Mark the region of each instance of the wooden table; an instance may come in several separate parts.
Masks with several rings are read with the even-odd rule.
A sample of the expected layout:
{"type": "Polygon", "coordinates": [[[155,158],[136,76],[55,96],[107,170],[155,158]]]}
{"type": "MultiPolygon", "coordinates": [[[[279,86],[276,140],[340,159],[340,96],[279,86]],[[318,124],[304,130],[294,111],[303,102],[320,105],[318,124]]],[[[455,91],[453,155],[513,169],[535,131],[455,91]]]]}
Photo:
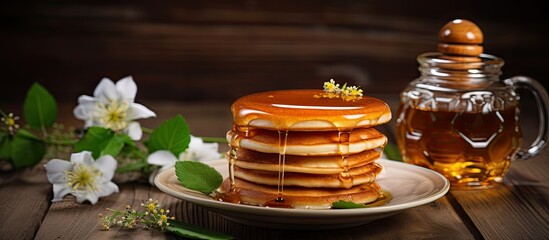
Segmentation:
{"type": "MultiPolygon", "coordinates": [[[[206,208],[172,197],[145,183],[135,182],[119,184],[120,192],[100,199],[96,205],[84,204],[77,204],[71,195],[66,196],[62,202],[51,203],[52,189],[41,166],[11,174],[5,174],[0,177],[0,239],[177,239],[173,235],[147,230],[122,230],[115,228],[108,231],[100,231],[99,213],[106,213],[105,208],[123,209],[127,204],[137,209],[142,202],[150,198],[158,199],[164,208],[170,209],[177,219],[234,236],[238,239],[450,239],[549,239],[549,160],[549,150],[530,160],[513,163],[503,186],[487,190],[465,191],[452,190],[443,197],[431,203],[403,211],[396,215],[356,227],[331,230],[282,230],[249,226],[230,221],[206,208]]],[[[230,103],[201,103],[149,102],[145,104],[154,110],[158,115],[157,119],[143,121],[143,125],[153,126],[179,112],[184,116],[191,127],[191,132],[197,136],[222,136],[231,127],[230,103]]],[[[387,96],[378,96],[387,101],[395,112],[398,103],[395,95],[387,96]]],[[[523,122],[525,134],[537,131],[534,124],[523,122]]],[[[71,119],[71,106],[65,106],[59,109],[60,114],[66,113],[66,118],[71,119]]],[[[382,130],[392,139],[394,120],[382,130]]],[[[73,124],[82,124],[75,120],[73,124]]]]}

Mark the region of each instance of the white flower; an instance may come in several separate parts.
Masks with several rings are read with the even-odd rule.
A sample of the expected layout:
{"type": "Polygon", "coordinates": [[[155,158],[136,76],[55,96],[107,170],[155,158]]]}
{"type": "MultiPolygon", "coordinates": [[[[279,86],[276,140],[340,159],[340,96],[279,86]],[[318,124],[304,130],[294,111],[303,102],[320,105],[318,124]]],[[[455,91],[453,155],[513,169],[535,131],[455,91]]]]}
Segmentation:
{"type": "Polygon", "coordinates": [[[70,161],[55,159],[50,160],[45,166],[49,182],[53,184],[53,190],[54,196],[51,202],[57,202],[62,200],[64,196],[70,193],[76,197],[76,201],[81,203],[87,200],[93,205],[97,202],[99,197],[103,197],[119,191],[118,186],[111,181],[117,166],[117,162],[112,156],[108,155],[101,157],[95,161],[89,151],[85,151],[78,153],[72,153],[70,161]]]}
{"type": "Polygon", "coordinates": [[[177,157],[174,154],[167,150],[159,150],[149,155],[147,160],[149,164],[161,166],[161,171],[170,168],[174,166],[177,160],[181,160],[206,161],[219,159],[221,155],[218,151],[218,143],[204,143],[202,138],[191,136],[191,139],[188,148],[177,157]]]}
{"type": "Polygon", "coordinates": [[[204,143],[202,139],[203,138],[195,137],[191,135],[191,139],[188,148],[177,157],[171,152],[167,150],[160,150],[156,151],[148,156],[147,160],[149,164],[154,165],[161,166],[160,170],[153,172],[149,178],[149,182],[154,185],[153,181],[154,177],[159,171],[163,171],[172,167],[175,165],[176,161],[181,160],[206,161],[220,159],[222,155],[218,152],[218,143],[204,143]]]}
{"type": "Polygon", "coordinates": [[[73,112],[76,118],[85,121],[85,128],[92,126],[99,126],[109,128],[115,131],[122,131],[127,134],[134,140],[140,140],[142,136],[142,132],[140,124],[134,120],[145,118],[156,117],[156,114],[143,105],[134,102],[137,90],[137,87],[132,77],[128,76],[118,81],[116,84],[108,78],[103,78],[94,91],[94,97],[83,95],[78,98],[79,105],[75,108],[73,112]]]}
{"type": "Polygon", "coordinates": [[[220,159],[221,155],[218,151],[218,143],[204,143],[203,138],[195,137],[191,135],[191,139],[188,148],[183,152],[179,156],[179,160],[184,160],[207,161],[220,159]]]}

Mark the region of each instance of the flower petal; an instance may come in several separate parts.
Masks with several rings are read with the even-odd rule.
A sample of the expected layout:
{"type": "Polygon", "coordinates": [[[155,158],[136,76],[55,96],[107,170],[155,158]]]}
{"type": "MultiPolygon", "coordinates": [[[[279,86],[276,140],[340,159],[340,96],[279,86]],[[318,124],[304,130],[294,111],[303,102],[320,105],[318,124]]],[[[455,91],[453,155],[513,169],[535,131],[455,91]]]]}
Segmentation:
{"type": "Polygon", "coordinates": [[[93,160],[92,153],[89,151],[81,151],[83,152],[75,153],[71,154],[71,159],[70,159],[72,163],[85,164],[83,165],[92,166],[93,164],[93,160]]]}
{"type": "Polygon", "coordinates": [[[85,120],[89,118],[89,116],[88,112],[89,112],[87,107],[83,105],[79,105],[75,107],[73,111],[73,115],[74,115],[76,119],[83,120],[85,120]]]}
{"type": "Polygon", "coordinates": [[[141,119],[145,118],[156,117],[156,114],[152,111],[143,105],[141,104],[136,103],[132,103],[129,108],[127,114],[128,112],[127,120],[132,120],[141,119]]]}
{"type": "Polygon", "coordinates": [[[218,150],[218,143],[204,143],[202,138],[191,136],[191,140],[187,149],[179,155],[179,160],[207,161],[212,160],[220,159],[221,155],[218,150]]]}
{"type": "Polygon", "coordinates": [[[96,99],[93,97],[85,95],[81,95],[78,99],[78,103],[81,104],[86,104],[91,103],[95,104],[96,103],[96,99]]]}
{"type": "Polygon", "coordinates": [[[63,160],[57,159],[51,159],[45,166],[45,168],[47,172],[47,177],[49,182],[52,183],[65,183],[67,182],[65,174],[65,171],[72,170],[73,166],[75,166],[71,162],[63,160]]]}
{"type": "Polygon", "coordinates": [[[80,96],[78,101],[79,105],[74,108],[73,113],[76,118],[81,120],[85,120],[91,118],[93,109],[96,107],[96,101],[95,99],[88,96],[80,96]]]}
{"type": "Polygon", "coordinates": [[[202,138],[193,136],[192,134],[190,137],[190,139],[189,148],[193,148],[198,147],[202,145],[204,143],[202,138]]]}
{"type": "Polygon", "coordinates": [[[71,193],[71,189],[69,185],[65,182],[66,183],[54,183],[53,186],[53,192],[54,196],[53,197],[52,202],[55,202],[62,201],[63,197],[68,194],[71,193]]]}
{"type": "Polygon", "coordinates": [[[121,96],[128,101],[128,102],[133,103],[137,92],[137,86],[132,77],[131,75],[120,80],[116,83],[116,88],[121,96]]]}
{"type": "Polygon", "coordinates": [[[93,164],[95,168],[99,170],[103,173],[101,178],[99,182],[102,183],[111,181],[114,175],[114,173],[117,167],[117,161],[110,155],[106,155],[97,159],[93,164]]]}
{"type": "Polygon", "coordinates": [[[106,183],[99,186],[98,197],[103,197],[108,196],[115,192],[119,192],[119,190],[118,186],[114,183],[110,181],[108,182],[106,182],[106,183]]]}
{"type": "Polygon", "coordinates": [[[125,130],[124,130],[132,140],[137,141],[141,139],[142,137],[142,130],[139,123],[137,122],[131,122],[125,130]]]}
{"type": "Polygon", "coordinates": [[[106,104],[112,100],[117,100],[119,95],[117,91],[116,87],[113,81],[107,78],[103,78],[100,82],[96,88],[94,92],[94,96],[96,100],[106,104]]]}
{"type": "Polygon", "coordinates": [[[86,200],[88,200],[93,206],[98,200],[98,192],[94,191],[77,191],[72,193],[75,197],[76,195],[76,200],[78,203],[82,203],[86,200]]]}
{"type": "Polygon", "coordinates": [[[177,158],[170,151],[166,150],[158,150],[148,156],[147,161],[149,164],[153,165],[164,166],[168,166],[170,167],[174,165],[177,160],[177,158]]]}

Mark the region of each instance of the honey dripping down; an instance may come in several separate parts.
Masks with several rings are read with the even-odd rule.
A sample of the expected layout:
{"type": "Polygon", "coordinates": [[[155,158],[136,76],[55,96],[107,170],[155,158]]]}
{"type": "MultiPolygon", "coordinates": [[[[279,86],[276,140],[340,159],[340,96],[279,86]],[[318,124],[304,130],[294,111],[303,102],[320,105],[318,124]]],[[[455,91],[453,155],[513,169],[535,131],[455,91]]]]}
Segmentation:
{"type": "Polygon", "coordinates": [[[234,171],[234,167],[237,160],[237,155],[238,147],[232,146],[234,142],[239,142],[241,138],[248,136],[250,129],[247,127],[240,127],[234,124],[232,130],[233,134],[229,143],[230,149],[227,156],[228,160],[228,164],[230,184],[230,188],[228,192],[223,193],[219,193],[213,198],[219,201],[240,204],[241,202],[240,196],[238,195],[237,188],[235,181],[234,171]],[[242,137],[242,131],[245,134],[242,137]]]}
{"type": "Polygon", "coordinates": [[[338,133],[339,149],[341,156],[341,164],[344,170],[340,173],[339,178],[340,179],[342,183],[344,188],[350,188],[354,185],[352,176],[349,172],[349,161],[348,163],[349,153],[350,137],[351,131],[339,131],[338,133]]]}
{"type": "Polygon", "coordinates": [[[284,171],[286,156],[287,143],[288,135],[288,130],[278,130],[279,140],[279,148],[278,171],[277,194],[277,198],[270,200],[262,205],[266,207],[287,208],[293,208],[293,205],[285,200],[284,195],[284,171]]]}
{"type": "MultiPolygon", "coordinates": [[[[241,202],[240,196],[238,195],[234,178],[234,166],[237,158],[236,153],[237,155],[237,148],[232,148],[232,146],[228,154],[229,165],[228,167],[229,169],[230,187],[229,191],[224,193],[217,193],[213,198],[219,201],[240,204],[241,202]]],[[[237,135],[239,134],[235,134],[233,137],[237,135]]]]}

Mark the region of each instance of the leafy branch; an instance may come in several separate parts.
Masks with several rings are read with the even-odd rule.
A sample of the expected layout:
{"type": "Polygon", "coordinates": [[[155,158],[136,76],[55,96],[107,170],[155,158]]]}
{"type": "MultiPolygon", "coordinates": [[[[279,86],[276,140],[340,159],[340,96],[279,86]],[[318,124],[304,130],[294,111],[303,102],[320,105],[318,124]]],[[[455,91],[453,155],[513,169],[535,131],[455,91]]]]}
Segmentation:
{"type": "Polygon", "coordinates": [[[55,99],[48,90],[38,83],[34,83],[27,93],[23,106],[23,119],[27,122],[20,128],[18,123],[19,117],[7,114],[0,109],[2,120],[0,131],[0,161],[9,161],[16,170],[36,165],[48,156],[55,157],[60,154],[59,149],[68,148],[65,152],[73,152],[90,151],[95,159],[105,155],[114,156],[120,163],[116,172],[120,173],[132,171],[139,171],[150,172],[150,167],[146,160],[147,154],[159,150],[168,150],[175,154],[179,154],[187,149],[190,141],[190,131],[183,117],[178,115],[162,124],[156,129],[144,128],[144,132],[149,133],[151,138],[144,141],[145,145],[133,141],[127,134],[103,127],[93,126],[86,129],[83,136],[79,136],[70,128],[65,130],[62,124],[57,123],[57,115],[58,107],[55,99]],[[125,159],[130,161],[121,161],[125,159]]]}
{"type": "MultiPolygon", "coordinates": [[[[139,171],[146,174],[151,173],[155,166],[151,166],[147,161],[148,154],[155,151],[166,150],[177,156],[188,149],[191,138],[189,127],[181,115],[177,115],[163,123],[156,129],[143,128],[142,131],[148,134],[149,138],[143,141],[132,139],[129,134],[121,129],[98,126],[91,126],[84,130],[83,134],[77,134],[73,128],[65,129],[62,124],[57,123],[57,115],[58,107],[55,99],[48,90],[38,83],[34,83],[28,91],[23,104],[23,119],[27,122],[20,127],[18,123],[19,118],[11,113],[7,114],[0,109],[1,120],[0,125],[0,161],[7,161],[11,163],[15,170],[31,167],[48,158],[56,158],[58,154],[89,151],[95,160],[107,155],[113,156],[118,162],[117,173],[121,173],[139,171]]],[[[140,222],[149,227],[186,237],[201,239],[231,239],[231,237],[194,226],[167,217],[168,210],[160,209],[156,201],[150,200],[142,205],[148,212],[141,212],[131,209],[123,211],[109,209],[113,215],[102,217],[104,230],[114,226],[131,227],[140,222]]],[[[114,105],[115,110],[125,110],[126,105],[114,105]]],[[[211,138],[207,141],[219,141],[225,139],[217,138],[211,138]]],[[[107,86],[102,81],[103,86],[107,86]]],[[[114,104],[118,104],[115,100],[114,104]]]]}
{"type": "Polygon", "coordinates": [[[47,130],[54,125],[57,115],[57,105],[53,96],[43,87],[39,83],[34,83],[31,87],[26,96],[23,106],[23,113],[28,125],[26,128],[18,129],[19,125],[15,123],[15,118],[10,114],[7,115],[1,110],[4,127],[0,130],[0,160],[6,160],[11,162],[15,169],[19,169],[32,166],[41,161],[46,153],[47,144],[58,143],[73,143],[68,139],[55,139],[55,136],[49,134],[47,130]]]}

